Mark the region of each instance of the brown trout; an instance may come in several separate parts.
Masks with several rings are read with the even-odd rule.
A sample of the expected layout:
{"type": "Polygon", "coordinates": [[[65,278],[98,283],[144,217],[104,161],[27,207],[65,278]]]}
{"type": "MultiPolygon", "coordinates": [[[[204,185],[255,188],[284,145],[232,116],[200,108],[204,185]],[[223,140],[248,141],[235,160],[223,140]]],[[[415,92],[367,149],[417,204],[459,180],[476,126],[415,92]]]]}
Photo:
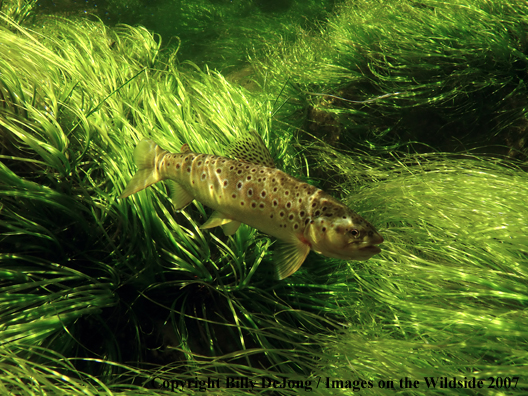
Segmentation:
{"type": "Polygon", "coordinates": [[[252,130],[247,137],[240,139],[227,149],[227,154],[238,159],[191,152],[187,144],[182,145],[181,153],[168,153],[151,140],[142,140],[133,153],[138,170],[119,198],[124,198],[164,179],[173,180],[175,185],[170,194],[176,210],[182,209],[195,199],[214,210],[213,214],[200,228],[204,229],[221,226],[226,235],[233,235],[240,225],[244,223],[278,239],[280,243],[274,252],[278,279],[284,279],[298,270],[311,249],[327,257],[349,260],[366,260],[382,250],[377,246],[385,240],[371,224],[330,195],[275,168],[271,155],[260,136],[252,130]]]}

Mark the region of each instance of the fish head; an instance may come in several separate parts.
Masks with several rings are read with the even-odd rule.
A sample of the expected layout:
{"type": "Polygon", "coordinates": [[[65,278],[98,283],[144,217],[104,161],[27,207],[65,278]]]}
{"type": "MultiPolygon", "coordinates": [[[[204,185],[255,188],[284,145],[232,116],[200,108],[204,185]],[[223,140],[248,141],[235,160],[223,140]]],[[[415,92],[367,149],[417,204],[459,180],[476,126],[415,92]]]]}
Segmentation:
{"type": "Polygon", "coordinates": [[[382,251],[377,245],[383,243],[384,239],[376,229],[369,223],[358,215],[350,211],[347,211],[331,218],[318,217],[311,223],[306,237],[311,244],[313,250],[328,257],[349,260],[366,260],[382,251]]]}

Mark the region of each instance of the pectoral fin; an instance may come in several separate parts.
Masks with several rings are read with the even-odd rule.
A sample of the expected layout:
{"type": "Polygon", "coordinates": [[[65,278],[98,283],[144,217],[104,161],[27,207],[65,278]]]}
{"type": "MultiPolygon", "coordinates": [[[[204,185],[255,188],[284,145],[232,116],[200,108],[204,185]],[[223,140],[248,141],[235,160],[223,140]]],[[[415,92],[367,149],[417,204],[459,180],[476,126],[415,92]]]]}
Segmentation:
{"type": "Polygon", "coordinates": [[[200,229],[205,229],[220,226],[234,221],[227,216],[220,212],[216,211],[214,211],[212,215],[210,217],[204,224],[200,226],[200,229]]]}
{"type": "Polygon", "coordinates": [[[274,258],[277,264],[277,275],[280,280],[284,279],[297,271],[305,260],[310,250],[310,245],[306,244],[296,238],[294,241],[278,241],[278,245],[274,252],[274,258]]]}

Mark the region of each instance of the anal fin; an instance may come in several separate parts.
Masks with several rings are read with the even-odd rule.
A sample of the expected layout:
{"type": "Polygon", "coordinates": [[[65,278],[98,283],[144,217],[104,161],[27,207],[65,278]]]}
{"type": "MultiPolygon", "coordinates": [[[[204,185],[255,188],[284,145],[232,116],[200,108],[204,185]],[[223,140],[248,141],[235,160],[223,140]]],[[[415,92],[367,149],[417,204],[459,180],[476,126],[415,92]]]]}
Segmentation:
{"type": "Polygon", "coordinates": [[[204,224],[200,226],[200,229],[206,229],[215,227],[220,226],[222,226],[231,222],[233,222],[234,221],[224,214],[218,211],[214,211],[212,215],[209,218],[204,224]]]}
{"type": "Polygon", "coordinates": [[[277,264],[277,275],[280,280],[284,279],[297,271],[305,260],[310,250],[310,245],[306,244],[296,238],[292,241],[278,241],[278,245],[275,249],[274,254],[274,258],[277,264]]]}
{"type": "Polygon", "coordinates": [[[168,184],[171,197],[175,210],[180,210],[187,206],[195,198],[187,192],[180,184],[172,180],[166,180],[167,185],[168,184]]]}
{"type": "Polygon", "coordinates": [[[233,221],[230,222],[223,225],[222,226],[223,231],[226,236],[234,235],[238,229],[241,224],[241,222],[233,220],[233,221]]]}

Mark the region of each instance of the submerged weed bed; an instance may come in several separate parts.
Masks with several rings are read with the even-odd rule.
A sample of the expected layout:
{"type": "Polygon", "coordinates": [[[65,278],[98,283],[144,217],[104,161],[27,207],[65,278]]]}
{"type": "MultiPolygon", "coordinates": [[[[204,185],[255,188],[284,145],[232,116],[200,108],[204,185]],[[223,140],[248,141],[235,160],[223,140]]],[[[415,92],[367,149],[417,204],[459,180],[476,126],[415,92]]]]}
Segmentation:
{"type": "Polygon", "coordinates": [[[277,93],[282,91],[289,99],[284,109],[284,122],[298,126],[327,142],[353,147],[360,146],[371,149],[397,150],[413,144],[412,149],[422,152],[434,150],[457,152],[468,150],[505,155],[525,160],[527,156],[526,133],[526,104],[527,90],[523,74],[528,63],[525,19],[528,15],[528,8],[524,2],[511,1],[465,0],[454,2],[431,0],[420,2],[404,0],[376,0],[367,2],[344,1],[337,7],[337,11],[317,32],[299,28],[294,45],[286,41],[270,43],[267,56],[255,58],[255,63],[277,93]]]}
{"type": "Polygon", "coordinates": [[[411,394],[432,394],[423,377],[476,378],[484,380],[520,377],[516,389],[526,387],[526,316],[528,245],[527,176],[520,163],[488,157],[444,153],[376,155],[355,150],[343,154],[325,144],[296,146],[295,128],[272,126],[273,116],[291,114],[293,102],[281,106],[273,87],[285,86],[281,78],[254,94],[227,82],[222,75],[177,61],[175,52],[161,53],[159,40],[145,29],[121,26],[111,30],[98,22],[47,19],[45,25],[30,31],[1,16],[0,43],[0,346],[2,377],[0,393],[31,394],[38,391],[53,394],[159,394],[175,380],[218,379],[221,387],[214,394],[252,394],[247,388],[227,389],[227,379],[234,376],[280,384],[286,377],[299,394],[309,387],[314,394],[335,394],[346,381],[368,394],[393,393],[390,383],[400,390],[400,379],[420,380],[420,387],[406,390],[411,394]],[[184,142],[198,152],[223,154],[223,149],[241,130],[256,129],[269,145],[276,162],[289,173],[319,183],[371,221],[385,237],[382,253],[366,262],[343,262],[311,254],[297,274],[280,283],[271,277],[273,240],[243,225],[234,238],[226,238],[221,230],[203,231],[198,228],[210,211],[196,202],[180,213],[174,212],[163,183],[123,200],[116,199],[135,170],[131,152],[139,140],[148,136],[167,150],[178,151],[184,142]]]}

